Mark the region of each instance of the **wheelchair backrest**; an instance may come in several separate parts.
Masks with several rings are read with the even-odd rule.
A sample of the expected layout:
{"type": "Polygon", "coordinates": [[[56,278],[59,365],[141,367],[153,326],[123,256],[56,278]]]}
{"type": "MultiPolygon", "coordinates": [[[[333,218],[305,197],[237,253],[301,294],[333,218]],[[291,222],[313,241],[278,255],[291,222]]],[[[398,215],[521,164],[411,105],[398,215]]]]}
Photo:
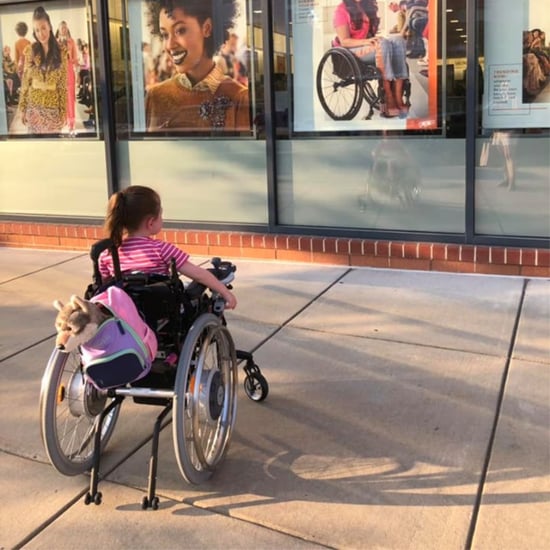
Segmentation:
{"type": "Polygon", "coordinates": [[[185,298],[183,285],[178,275],[175,265],[171,266],[172,275],[154,274],[138,272],[126,274],[121,273],[117,248],[110,239],[104,239],[92,245],[90,254],[93,265],[93,281],[88,287],[85,294],[86,299],[91,299],[113,285],[122,289],[129,295],[147,324],[156,332],[158,320],[165,318],[172,319],[180,313],[185,298]],[[104,280],[101,276],[99,268],[99,257],[104,250],[109,250],[113,259],[114,277],[104,280]]]}

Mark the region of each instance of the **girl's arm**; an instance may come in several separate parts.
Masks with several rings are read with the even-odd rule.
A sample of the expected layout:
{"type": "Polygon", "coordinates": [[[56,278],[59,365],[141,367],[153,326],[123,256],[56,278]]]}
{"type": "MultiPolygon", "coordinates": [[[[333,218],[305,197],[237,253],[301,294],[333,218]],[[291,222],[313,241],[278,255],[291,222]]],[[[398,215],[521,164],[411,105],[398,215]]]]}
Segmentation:
{"type": "Polygon", "coordinates": [[[348,26],[344,24],[335,27],[336,33],[341,46],[345,48],[350,48],[355,47],[364,46],[375,43],[375,40],[366,38],[362,39],[355,39],[351,38],[348,26]]]}
{"type": "Polygon", "coordinates": [[[180,273],[191,279],[200,283],[211,289],[212,291],[217,292],[222,296],[226,303],[226,309],[234,309],[238,303],[233,293],[210,272],[188,261],[187,260],[179,270],[180,273]]]}

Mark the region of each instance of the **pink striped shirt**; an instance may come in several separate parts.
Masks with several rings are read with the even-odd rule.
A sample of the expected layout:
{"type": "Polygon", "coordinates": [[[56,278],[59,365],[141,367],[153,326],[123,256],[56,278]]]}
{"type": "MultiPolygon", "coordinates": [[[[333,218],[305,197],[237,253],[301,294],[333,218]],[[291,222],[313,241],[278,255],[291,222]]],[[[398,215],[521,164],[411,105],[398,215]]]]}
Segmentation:
{"type": "MultiPolygon", "coordinates": [[[[172,258],[174,258],[176,263],[176,267],[179,271],[183,265],[189,258],[188,254],[172,244],[161,240],[156,240],[149,237],[131,237],[124,240],[118,250],[121,272],[126,273],[137,271],[147,273],[170,274],[170,267],[172,258]]],[[[99,267],[102,278],[107,278],[114,275],[114,271],[112,257],[108,251],[104,251],[99,258],[99,267]]]]}

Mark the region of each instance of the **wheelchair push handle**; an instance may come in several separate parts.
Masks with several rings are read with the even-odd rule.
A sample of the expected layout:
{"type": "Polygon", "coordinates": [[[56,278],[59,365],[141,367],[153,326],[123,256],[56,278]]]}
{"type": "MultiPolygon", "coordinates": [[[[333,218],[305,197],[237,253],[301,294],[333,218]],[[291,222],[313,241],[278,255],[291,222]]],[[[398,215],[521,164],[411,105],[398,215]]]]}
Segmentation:
{"type": "Polygon", "coordinates": [[[106,238],[96,242],[91,246],[90,255],[93,265],[93,283],[99,286],[103,283],[99,269],[99,257],[103,251],[109,249],[113,260],[113,267],[116,281],[122,281],[122,274],[120,268],[120,264],[117,247],[116,247],[111,239],[106,238]]]}

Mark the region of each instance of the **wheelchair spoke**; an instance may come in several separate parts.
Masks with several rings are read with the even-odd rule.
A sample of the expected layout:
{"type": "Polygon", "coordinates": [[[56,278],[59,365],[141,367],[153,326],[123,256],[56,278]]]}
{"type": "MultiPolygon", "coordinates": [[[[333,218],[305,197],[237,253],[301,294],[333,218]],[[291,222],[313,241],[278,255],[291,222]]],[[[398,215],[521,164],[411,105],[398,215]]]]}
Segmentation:
{"type": "Polygon", "coordinates": [[[358,64],[353,54],[343,48],[333,48],[324,54],[318,66],[316,81],[318,98],[325,112],[334,120],[350,120],[354,118],[360,109],[363,98],[362,89],[363,80],[360,73],[358,64]]]}
{"type": "MultiPolygon", "coordinates": [[[[66,475],[75,475],[90,469],[92,464],[96,418],[106,405],[107,398],[85,381],[80,369],[80,356],[78,351],[67,353],[56,349],[52,354],[43,378],[40,399],[41,427],[42,436],[48,457],[56,469],[66,475]]],[[[103,449],[112,434],[120,409],[116,406],[104,420],[101,432],[101,444],[103,449]]]]}

